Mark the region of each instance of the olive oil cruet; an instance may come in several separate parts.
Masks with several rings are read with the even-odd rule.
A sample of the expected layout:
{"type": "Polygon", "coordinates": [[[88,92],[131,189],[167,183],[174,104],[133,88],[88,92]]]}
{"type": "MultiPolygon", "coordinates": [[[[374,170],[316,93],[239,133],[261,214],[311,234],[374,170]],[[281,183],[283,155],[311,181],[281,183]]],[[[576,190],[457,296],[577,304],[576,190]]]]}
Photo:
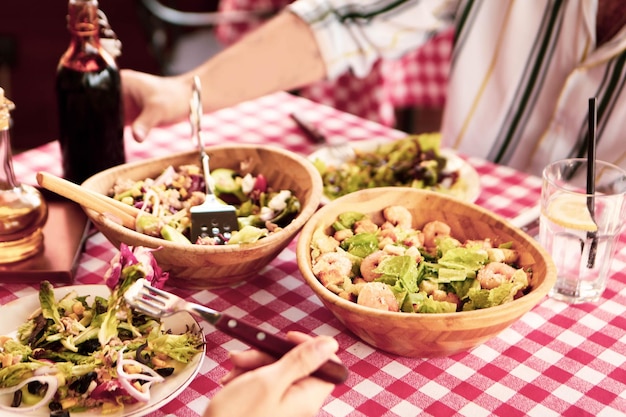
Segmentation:
{"type": "Polygon", "coordinates": [[[4,90],[0,87],[0,160],[2,164],[0,171],[0,264],[7,264],[21,261],[40,253],[43,249],[44,238],[42,230],[48,215],[48,206],[41,193],[35,187],[17,182],[14,172],[12,161],[12,151],[10,137],[11,112],[15,107],[14,103],[5,97],[4,90]]]}

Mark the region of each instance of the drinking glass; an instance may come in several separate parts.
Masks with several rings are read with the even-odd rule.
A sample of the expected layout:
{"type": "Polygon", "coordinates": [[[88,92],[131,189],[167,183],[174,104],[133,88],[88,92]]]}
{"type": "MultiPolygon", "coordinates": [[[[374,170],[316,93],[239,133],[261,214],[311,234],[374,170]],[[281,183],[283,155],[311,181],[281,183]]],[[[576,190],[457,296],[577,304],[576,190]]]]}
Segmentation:
{"type": "Polygon", "coordinates": [[[557,269],[557,281],[550,294],[553,298],[574,304],[597,301],[605,290],[611,265],[623,226],[626,209],[626,171],[614,165],[603,161],[596,161],[595,193],[587,195],[587,160],[579,158],[555,161],[544,169],[542,190],[539,240],[552,257],[557,269]]]}

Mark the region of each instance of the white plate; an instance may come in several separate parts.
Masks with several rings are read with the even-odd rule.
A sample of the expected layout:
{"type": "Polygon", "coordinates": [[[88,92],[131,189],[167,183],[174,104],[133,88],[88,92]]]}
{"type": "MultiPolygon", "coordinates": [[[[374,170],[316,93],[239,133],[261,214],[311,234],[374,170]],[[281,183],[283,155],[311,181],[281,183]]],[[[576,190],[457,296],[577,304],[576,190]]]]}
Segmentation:
{"type": "MultiPolygon", "coordinates": [[[[111,414],[107,414],[107,417],[139,417],[159,409],[176,397],[189,385],[198,373],[205,356],[205,349],[197,354],[192,361],[179,372],[168,377],[163,383],[153,385],[151,389],[151,399],[147,404],[141,404],[125,405],[123,412],[111,414]]],[[[26,322],[28,318],[40,305],[37,293],[13,301],[0,308],[0,335],[15,336],[18,326],[26,322]]],[[[59,299],[69,292],[74,291],[80,296],[88,295],[92,297],[96,296],[109,297],[110,289],[105,285],[79,285],[54,288],[55,297],[59,299]]],[[[180,313],[162,320],[166,329],[171,329],[174,334],[183,334],[188,326],[195,326],[200,329],[198,322],[188,313],[180,313]]],[[[49,417],[50,413],[47,405],[29,413],[0,410],[1,417],[49,417]]],[[[87,412],[73,413],[78,417],[103,417],[100,412],[87,412]]]]}
{"type": "MultiPolygon", "coordinates": [[[[460,190],[455,190],[454,196],[468,202],[472,203],[476,201],[480,194],[480,179],[476,170],[452,150],[448,149],[441,149],[439,154],[447,159],[446,167],[443,172],[450,172],[459,171],[459,176],[465,183],[465,188],[460,190]]],[[[336,166],[346,161],[338,157],[331,147],[322,147],[309,155],[308,158],[311,162],[319,159],[329,166],[336,166]]],[[[392,142],[389,140],[364,140],[351,143],[353,149],[367,152],[374,151],[382,144],[392,142]]],[[[324,196],[322,203],[325,204],[330,200],[324,196]]]]}

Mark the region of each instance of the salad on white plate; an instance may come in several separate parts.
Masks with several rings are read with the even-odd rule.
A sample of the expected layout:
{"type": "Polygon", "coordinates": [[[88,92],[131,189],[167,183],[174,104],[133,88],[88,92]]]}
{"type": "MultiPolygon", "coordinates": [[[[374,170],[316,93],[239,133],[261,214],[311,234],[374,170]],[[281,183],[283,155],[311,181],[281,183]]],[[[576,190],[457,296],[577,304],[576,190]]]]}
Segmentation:
{"type": "Polygon", "coordinates": [[[80,286],[71,287],[59,298],[55,297],[56,291],[48,281],[41,282],[38,298],[38,306],[13,333],[0,336],[0,414],[66,416],[75,415],[128,415],[124,409],[151,404],[154,388],[183,373],[189,377],[189,366],[198,366],[204,351],[204,335],[195,321],[178,333],[159,320],[136,312],[127,305],[122,294],[138,279],[144,278],[160,288],[169,275],[158,267],[150,249],[141,247],[131,248],[123,244],[104,277],[111,291],[110,295],[80,294],[80,286]]]}
{"type": "Polygon", "coordinates": [[[475,169],[452,150],[440,148],[441,137],[440,133],[424,133],[393,140],[377,139],[358,141],[349,144],[354,153],[338,152],[334,146],[323,146],[308,156],[322,176],[325,203],[346,194],[363,189],[388,186],[400,186],[431,190],[448,194],[468,202],[475,202],[480,193],[480,179],[475,169]]]}

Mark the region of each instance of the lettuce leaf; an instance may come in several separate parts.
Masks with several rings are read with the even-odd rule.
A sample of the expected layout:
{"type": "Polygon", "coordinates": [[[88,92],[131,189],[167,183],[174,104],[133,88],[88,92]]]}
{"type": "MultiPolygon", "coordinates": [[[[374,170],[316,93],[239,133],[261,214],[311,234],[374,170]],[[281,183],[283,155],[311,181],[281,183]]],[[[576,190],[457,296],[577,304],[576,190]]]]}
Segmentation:
{"type": "Polygon", "coordinates": [[[440,267],[463,270],[472,273],[482,267],[488,260],[488,255],[486,251],[475,247],[465,248],[467,247],[453,247],[455,248],[450,248],[442,252],[442,257],[437,261],[440,267]]]}
{"type": "Polygon", "coordinates": [[[192,360],[196,353],[202,351],[199,347],[203,345],[204,342],[201,334],[195,334],[185,333],[179,335],[167,334],[163,334],[149,342],[154,352],[164,354],[177,361],[183,363],[187,363],[192,360]]]}
{"type": "Polygon", "coordinates": [[[40,303],[43,317],[52,320],[60,329],[63,327],[60,315],[54,293],[52,284],[48,281],[44,281],[40,283],[39,299],[40,303]]]}
{"type": "Polygon", "coordinates": [[[427,296],[425,292],[414,293],[408,294],[405,301],[402,306],[402,312],[429,313],[447,313],[456,312],[457,304],[445,301],[436,301],[431,296],[427,296]]]}
{"type": "Polygon", "coordinates": [[[490,290],[473,288],[469,289],[467,296],[470,300],[462,306],[464,311],[486,308],[503,304],[512,301],[519,292],[525,289],[528,285],[527,273],[520,269],[514,273],[509,282],[505,282],[490,290]]]}
{"type": "Polygon", "coordinates": [[[341,247],[349,253],[360,258],[364,258],[370,254],[378,250],[378,239],[375,233],[360,233],[358,234],[347,238],[341,243],[341,247]]]}
{"type": "Polygon", "coordinates": [[[230,244],[241,244],[252,243],[257,241],[264,237],[268,236],[269,233],[267,229],[263,228],[256,227],[251,225],[244,225],[236,234],[235,232],[228,242],[230,244]]]}
{"type": "Polygon", "coordinates": [[[12,339],[7,339],[2,346],[2,353],[8,354],[12,354],[14,356],[20,355],[24,359],[32,354],[32,350],[30,347],[12,339]]]}
{"type": "Polygon", "coordinates": [[[395,286],[397,280],[404,289],[411,293],[418,292],[418,269],[414,259],[410,256],[402,255],[404,256],[396,256],[385,258],[373,271],[382,274],[380,280],[388,282],[393,281],[395,286]]]}
{"type": "Polygon", "coordinates": [[[337,220],[333,223],[333,227],[335,230],[352,229],[353,225],[358,221],[366,218],[366,215],[360,212],[348,211],[349,212],[344,212],[340,214],[337,218],[337,220]]]}
{"type": "Polygon", "coordinates": [[[451,313],[456,312],[457,308],[457,304],[445,301],[436,301],[429,297],[428,296],[419,306],[417,312],[420,313],[451,313]]]}
{"type": "Polygon", "coordinates": [[[22,362],[9,366],[0,368],[0,388],[12,387],[18,384],[23,380],[31,376],[33,371],[43,366],[39,363],[29,362],[22,362]]]}

